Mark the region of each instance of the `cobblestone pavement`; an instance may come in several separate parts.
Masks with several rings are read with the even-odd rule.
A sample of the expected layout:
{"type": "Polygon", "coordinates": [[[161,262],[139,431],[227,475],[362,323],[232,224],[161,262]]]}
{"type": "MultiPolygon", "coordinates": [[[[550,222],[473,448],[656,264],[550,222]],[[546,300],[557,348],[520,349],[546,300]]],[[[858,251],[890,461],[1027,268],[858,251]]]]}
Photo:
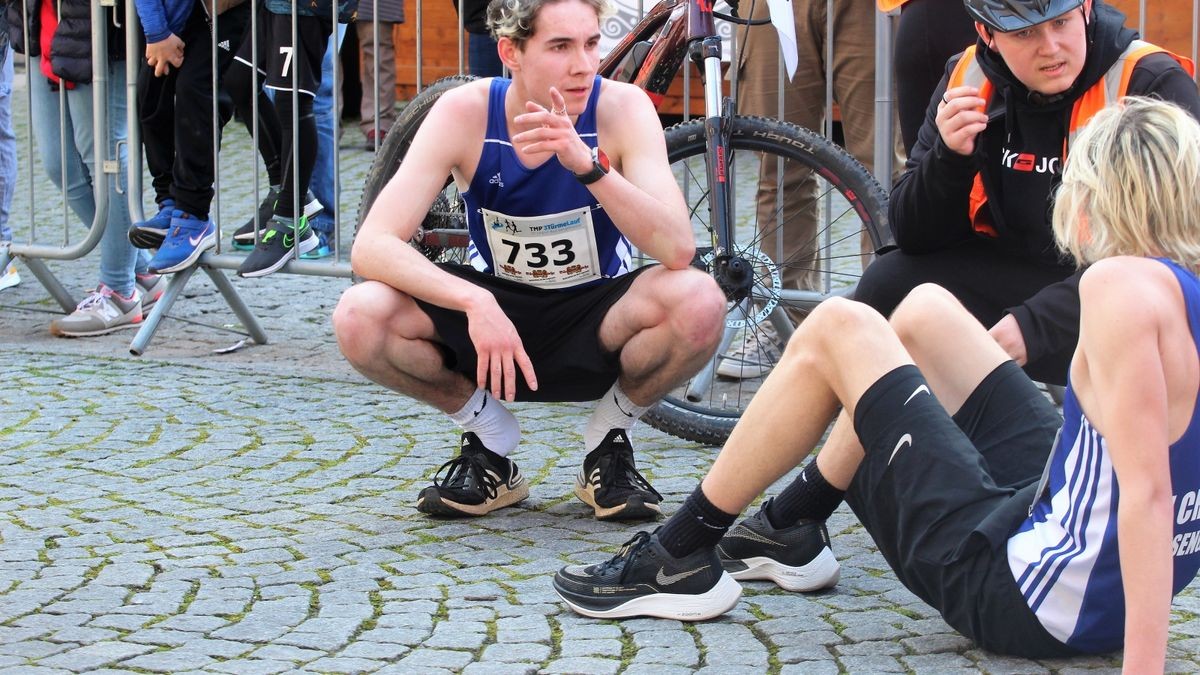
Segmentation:
{"type": "MultiPolygon", "coordinates": [[[[385,393],[353,373],[338,354],[327,319],[345,280],[277,275],[253,282],[234,280],[273,338],[271,343],[215,354],[238,340],[234,318],[207,280],[197,275],[143,358],[128,356],[129,332],[85,340],[52,339],[45,328],[56,306],[30,275],[0,297],[0,672],[275,672],[668,673],[1082,672],[1118,670],[1115,657],[1036,662],[1000,657],[977,650],[898,584],[851,513],[839,511],[830,522],[843,579],[832,591],[800,596],[752,581],[733,613],[701,625],[659,620],[608,622],[575,617],[558,602],[550,587],[550,574],[563,564],[602,559],[632,535],[634,527],[596,522],[570,492],[588,407],[570,404],[515,407],[526,431],[516,458],[533,481],[532,496],[518,507],[466,522],[427,519],[414,509],[415,495],[456,444],[455,430],[429,407],[385,393]]],[[[642,470],[665,495],[668,512],[679,506],[716,452],[640,427],[635,433],[642,470]]],[[[1169,670],[1200,671],[1200,599],[1193,587],[1175,601],[1169,670]]],[[[352,210],[369,158],[350,129],[343,146],[345,209],[352,210]]],[[[82,290],[94,282],[96,255],[51,267],[69,288],[82,290]]],[[[224,208],[248,214],[251,202],[243,184],[230,187],[224,208]]],[[[233,170],[253,171],[251,159],[231,151],[233,170]]]]}

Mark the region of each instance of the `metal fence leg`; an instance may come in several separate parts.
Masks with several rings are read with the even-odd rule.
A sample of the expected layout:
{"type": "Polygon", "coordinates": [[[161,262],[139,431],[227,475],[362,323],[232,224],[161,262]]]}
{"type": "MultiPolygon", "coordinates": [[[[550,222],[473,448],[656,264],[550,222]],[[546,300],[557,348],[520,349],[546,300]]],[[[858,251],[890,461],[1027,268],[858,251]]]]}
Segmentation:
{"type": "Polygon", "coordinates": [[[141,356],[155,333],[162,318],[170,309],[194,273],[197,266],[192,266],[172,275],[163,294],[152,309],[149,315],[145,317],[142,324],[131,343],[129,349],[130,353],[136,356],[141,356]]]}
{"type": "Polygon", "coordinates": [[[264,345],[268,343],[268,337],[255,316],[242,299],[237,291],[225,276],[221,270],[205,266],[204,270],[224,297],[227,303],[237,316],[252,339],[259,345],[264,345]]]}
{"type": "Polygon", "coordinates": [[[146,318],[129,346],[130,353],[137,356],[143,355],[162,318],[170,309],[198,267],[204,270],[242,323],[251,337],[257,344],[266,344],[268,339],[257,319],[221,271],[205,265],[194,265],[174,274],[170,280],[162,296],[146,318]]]}
{"type": "Polygon", "coordinates": [[[73,312],[77,306],[77,302],[50,270],[42,259],[29,257],[22,257],[21,262],[38,280],[57,303],[68,313],[73,312]]]}

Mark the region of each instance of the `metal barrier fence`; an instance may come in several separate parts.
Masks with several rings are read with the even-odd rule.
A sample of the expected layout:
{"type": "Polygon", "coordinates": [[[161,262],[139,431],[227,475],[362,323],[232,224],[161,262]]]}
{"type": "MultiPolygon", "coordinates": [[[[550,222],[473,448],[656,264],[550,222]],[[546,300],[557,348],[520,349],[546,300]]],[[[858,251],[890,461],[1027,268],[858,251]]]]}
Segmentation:
{"type": "MultiPolygon", "coordinates": [[[[46,265],[47,260],[76,260],[95,249],[104,232],[111,183],[115,180],[120,195],[120,153],[127,150],[128,164],[124,194],[132,221],[143,220],[143,170],[137,106],[137,70],[144,57],[139,47],[139,25],[132,0],[125,1],[125,72],[127,141],[124,148],[100,141],[109,137],[109,113],[106,103],[109,88],[107,31],[92,30],[92,133],[96,141],[92,187],[97,213],[84,237],[72,243],[70,220],[65,195],[65,161],[63,181],[63,244],[53,244],[39,239],[35,205],[36,164],[32,135],[25,142],[29,161],[20,163],[30,172],[28,234],[26,242],[0,243],[0,271],[12,257],[18,257],[66,313],[75,309],[75,300],[46,265]]],[[[233,184],[221,176],[222,135],[215,122],[211,133],[216,172],[212,213],[218,228],[218,248],[203,255],[197,264],[173,275],[161,300],[150,311],[130,345],[131,353],[143,354],[160,323],[197,269],[205,271],[253,340],[261,344],[268,342],[265,331],[223,271],[238,268],[244,257],[227,253],[222,243],[229,228],[221,228],[221,218],[231,210],[224,207],[222,196],[233,184]]],[[[877,176],[885,186],[890,186],[891,172],[887,170],[895,140],[892,64],[893,36],[899,9],[887,14],[875,11],[875,99],[876,127],[874,160],[877,176]]],[[[334,240],[336,255],[327,263],[292,259],[280,272],[285,273],[350,278],[352,274],[342,236],[346,213],[342,206],[342,153],[335,142],[333,157],[335,216],[334,240]]],[[[427,83],[422,81],[425,53],[423,0],[415,0],[415,56],[418,90],[427,83]]],[[[827,41],[826,76],[826,121],[832,118],[832,41],[827,41]]],[[[117,5],[115,0],[93,0],[90,4],[91,26],[105,27],[105,8],[117,5]]],[[[1200,0],[1192,0],[1191,59],[1196,60],[1200,0]]],[[[463,73],[465,50],[461,0],[458,22],[458,71],[463,73]]],[[[255,154],[255,167],[251,179],[252,209],[260,202],[262,188],[255,154]]],[[[1146,0],[1139,0],[1138,26],[1145,37],[1153,42],[1154,34],[1146,34],[1146,0]]],[[[333,68],[334,111],[340,111],[341,73],[333,68]]],[[[214,18],[209,49],[213,59],[218,52],[219,15],[214,18]]],[[[249,40],[258,40],[257,12],[251,11],[249,40]]],[[[65,157],[67,142],[62,111],[60,115],[60,137],[65,157]]],[[[341,137],[340,115],[334,112],[334,138],[341,137]]],[[[26,63],[25,77],[36,77],[36,63],[26,63]]],[[[372,66],[377,84],[380,66],[377,49],[372,66]]],[[[685,69],[684,98],[688,100],[691,86],[685,69]]],[[[297,124],[292,125],[292,149],[298,145],[297,124]]],[[[833,12],[829,12],[828,35],[833,33],[833,12]]],[[[217,119],[217,96],[213,97],[213,120],[217,119]]],[[[293,96],[293,111],[298,94],[294,91],[279,93],[293,96]]],[[[375,23],[374,36],[378,44],[379,24],[375,23]]],[[[408,55],[397,53],[397,60],[403,62],[408,55]]],[[[251,135],[251,146],[257,146],[257,136],[251,135]]],[[[211,86],[217,90],[215,68],[211,86]]],[[[735,77],[731,87],[736,96],[737,82],[735,77]]],[[[331,17],[336,26],[336,3],[331,17]]],[[[36,36],[25,35],[27,45],[36,36]]],[[[32,112],[31,93],[26,102],[32,112]]],[[[638,5],[637,19],[644,9],[638,5]]],[[[257,68],[253,76],[257,85],[257,68]]]]}

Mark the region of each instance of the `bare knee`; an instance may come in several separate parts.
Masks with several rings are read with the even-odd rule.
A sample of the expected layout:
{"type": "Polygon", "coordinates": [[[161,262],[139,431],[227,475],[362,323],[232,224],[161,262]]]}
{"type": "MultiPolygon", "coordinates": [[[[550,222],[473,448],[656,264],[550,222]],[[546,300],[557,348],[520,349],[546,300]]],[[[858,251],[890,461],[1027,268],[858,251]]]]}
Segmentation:
{"type": "Polygon", "coordinates": [[[833,297],[819,304],[815,310],[800,323],[795,334],[788,343],[783,359],[811,359],[815,362],[826,365],[835,360],[842,351],[851,351],[855,358],[863,358],[863,352],[858,350],[855,344],[876,334],[880,331],[890,331],[884,318],[876,311],[865,304],[839,297],[833,297]]]}
{"type": "Polygon", "coordinates": [[[893,329],[900,338],[902,343],[910,347],[920,342],[924,337],[932,334],[939,335],[945,331],[944,318],[950,313],[956,311],[964,311],[960,302],[946,288],[930,283],[918,285],[909,293],[893,313],[890,322],[893,329]]]}
{"type": "Polygon", "coordinates": [[[677,333],[691,351],[708,351],[715,348],[720,339],[726,314],[726,302],[724,294],[711,276],[695,269],[671,271],[672,278],[665,281],[671,292],[666,300],[669,304],[668,311],[677,333]]]}
{"type": "Polygon", "coordinates": [[[334,332],[343,355],[353,364],[364,363],[374,358],[382,348],[383,342],[389,331],[388,325],[402,313],[404,303],[413,304],[411,300],[382,283],[369,281],[351,287],[344,292],[335,309],[332,318],[334,332]]]}

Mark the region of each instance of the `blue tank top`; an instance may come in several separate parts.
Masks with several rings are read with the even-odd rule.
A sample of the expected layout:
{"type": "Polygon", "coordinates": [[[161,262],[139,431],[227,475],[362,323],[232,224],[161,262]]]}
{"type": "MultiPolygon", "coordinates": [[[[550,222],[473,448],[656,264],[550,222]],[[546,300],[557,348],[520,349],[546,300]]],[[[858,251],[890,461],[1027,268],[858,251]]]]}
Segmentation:
{"type": "MultiPolygon", "coordinates": [[[[1064,423],[1050,458],[1040,495],[1031,507],[1030,516],[1008,540],[1007,553],[1010,568],[1026,601],[1047,631],[1063,643],[1087,652],[1108,652],[1123,645],[1125,609],[1118,548],[1117,515],[1119,489],[1103,436],[1088,422],[1069,383],[1063,405],[1064,423]]],[[[1173,545],[1173,594],[1182,590],[1196,575],[1200,565],[1200,414],[1195,409],[1185,434],[1168,449],[1174,502],[1173,545]]],[[[1181,286],[1193,339],[1200,350],[1200,283],[1195,275],[1171,261],[1159,259],[1172,270],[1181,286]]]]}
{"type": "MultiPolygon", "coordinates": [[[[466,205],[470,240],[468,259],[474,268],[500,277],[545,288],[560,289],[592,284],[630,271],[631,246],[589,190],[553,156],[532,170],[522,164],[509,139],[504,100],[512,80],[494,77],[490,85],[487,131],[480,159],[467,192],[461,195],[466,205]]],[[[597,75],[586,106],[576,123],[576,130],[588,147],[597,147],[596,111],[602,80],[597,75]]]]}

